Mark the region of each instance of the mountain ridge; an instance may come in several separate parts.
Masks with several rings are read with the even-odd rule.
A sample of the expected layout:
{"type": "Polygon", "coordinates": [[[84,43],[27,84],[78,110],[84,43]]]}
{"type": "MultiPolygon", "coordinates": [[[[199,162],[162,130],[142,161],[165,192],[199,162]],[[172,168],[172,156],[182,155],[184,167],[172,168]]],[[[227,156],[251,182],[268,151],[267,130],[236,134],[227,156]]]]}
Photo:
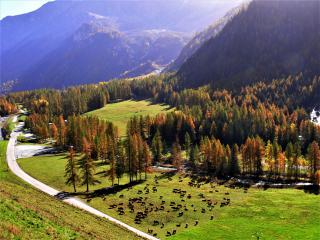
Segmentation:
{"type": "Polygon", "coordinates": [[[307,76],[320,75],[320,55],[319,1],[309,1],[305,2],[297,1],[254,1],[250,3],[246,9],[242,11],[229,22],[217,36],[210,39],[201,46],[180,68],[177,75],[183,87],[195,87],[203,85],[210,84],[215,88],[236,88],[259,81],[270,81],[275,78],[285,77],[291,74],[293,75],[302,72],[307,76]]]}

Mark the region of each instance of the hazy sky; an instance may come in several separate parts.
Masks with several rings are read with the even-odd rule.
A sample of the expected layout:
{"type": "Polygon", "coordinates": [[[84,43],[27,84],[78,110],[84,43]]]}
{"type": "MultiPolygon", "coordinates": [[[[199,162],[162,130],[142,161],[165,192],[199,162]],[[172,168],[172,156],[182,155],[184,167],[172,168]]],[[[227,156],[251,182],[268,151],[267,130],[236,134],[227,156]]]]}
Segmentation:
{"type": "MultiPolygon", "coordinates": [[[[51,1],[55,1],[53,0],[0,0],[0,19],[1,19],[7,16],[12,16],[21,14],[33,11],[37,9],[47,2],[51,1]]],[[[223,3],[223,2],[227,0],[199,0],[194,2],[197,4],[207,4],[208,1],[215,1],[223,3]]],[[[245,0],[229,0],[227,1],[243,2],[247,0],[245,0]]],[[[67,1],[69,0],[64,0],[67,1]]]]}
{"type": "Polygon", "coordinates": [[[37,9],[47,2],[51,1],[53,0],[0,0],[0,19],[5,18],[3,17],[17,15],[33,11],[37,9]]]}

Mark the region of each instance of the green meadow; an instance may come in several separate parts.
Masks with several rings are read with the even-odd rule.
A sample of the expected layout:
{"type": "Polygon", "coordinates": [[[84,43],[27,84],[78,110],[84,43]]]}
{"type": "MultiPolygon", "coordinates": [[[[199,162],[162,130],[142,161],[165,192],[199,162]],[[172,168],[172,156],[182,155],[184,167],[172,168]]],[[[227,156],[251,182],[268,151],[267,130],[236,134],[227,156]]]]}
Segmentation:
{"type": "Polygon", "coordinates": [[[104,107],[87,113],[84,115],[94,115],[100,118],[114,123],[118,127],[120,136],[124,136],[126,133],[126,129],[127,123],[129,119],[135,116],[148,116],[146,115],[154,116],[162,112],[164,113],[172,110],[175,108],[170,108],[170,106],[165,104],[155,104],[148,100],[134,100],[130,99],[132,100],[123,101],[115,103],[109,103],[104,107]]]}
{"type": "Polygon", "coordinates": [[[8,170],[5,160],[7,141],[0,141],[0,239],[67,239],[65,240],[74,239],[139,239],[137,236],[103,219],[98,218],[81,210],[77,209],[38,191],[18,178],[8,170]]]}
{"type": "MultiPolygon", "coordinates": [[[[152,231],[152,234],[156,233],[158,238],[183,239],[293,239],[319,239],[320,231],[320,216],[319,212],[320,202],[320,196],[295,189],[271,189],[264,190],[252,187],[247,192],[242,188],[230,188],[225,184],[211,183],[202,183],[198,186],[190,186],[190,178],[183,175],[176,175],[171,178],[162,173],[150,173],[146,181],[135,186],[130,189],[125,189],[117,193],[86,199],[85,195],[81,196],[92,206],[120,220],[146,232],[152,231]],[[146,207],[154,209],[138,225],[134,221],[138,211],[144,211],[146,207]],[[137,198],[142,197],[144,203],[134,203],[134,212],[130,211],[128,207],[129,199],[137,198]],[[174,193],[174,188],[187,191],[183,198],[178,193],[174,193]],[[221,202],[225,202],[223,198],[230,198],[230,204],[220,208],[221,202]],[[180,203],[182,208],[175,212],[170,205],[172,201],[176,207],[180,203]],[[217,203],[210,209],[204,199],[217,203]],[[124,215],[119,215],[119,208],[124,207],[124,215]],[[156,208],[160,209],[163,200],[164,210],[155,210],[156,208]],[[154,226],[155,221],[159,221],[159,225],[154,226]],[[171,235],[175,231],[175,235],[167,236],[169,231],[171,235]],[[153,192],[153,187],[157,188],[157,192],[153,192]],[[183,216],[179,216],[179,212],[183,212],[183,216]],[[154,181],[157,175],[158,181],[154,181]],[[190,199],[186,196],[190,194],[190,199]]],[[[38,179],[60,190],[71,191],[71,187],[64,185],[64,167],[66,163],[65,155],[48,155],[19,160],[19,163],[26,172],[38,179]]],[[[100,173],[108,168],[99,166],[96,170],[96,177],[102,183],[91,188],[92,190],[111,186],[110,180],[100,173]]],[[[128,178],[124,177],[119,184],[127,184],[128,178]]],[[[80,187],[80,191],[84,191],[85,187],[80,187]]]]}

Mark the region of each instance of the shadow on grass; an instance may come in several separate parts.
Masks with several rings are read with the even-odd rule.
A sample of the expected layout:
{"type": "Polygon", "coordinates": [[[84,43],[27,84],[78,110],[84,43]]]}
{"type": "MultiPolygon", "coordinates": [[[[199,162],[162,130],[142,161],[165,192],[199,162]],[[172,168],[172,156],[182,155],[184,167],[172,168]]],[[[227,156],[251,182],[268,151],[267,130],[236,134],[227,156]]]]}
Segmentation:
{"type": "Polygon", "coordinates": [[[111,187],[108,187],[95,190],[91,192],[59,192],[55,197],[61,200],[64,200],[72,197],[79,196],[85,197],[85,198],[89,200],[92,198],[99,197],[103,197],[111,194],[115,194],[125,189],[129,189],[146,181],[144,180],[136,180],[138,181],[133,181],[133,182],[122,185],[115,185],[111,187]]]}

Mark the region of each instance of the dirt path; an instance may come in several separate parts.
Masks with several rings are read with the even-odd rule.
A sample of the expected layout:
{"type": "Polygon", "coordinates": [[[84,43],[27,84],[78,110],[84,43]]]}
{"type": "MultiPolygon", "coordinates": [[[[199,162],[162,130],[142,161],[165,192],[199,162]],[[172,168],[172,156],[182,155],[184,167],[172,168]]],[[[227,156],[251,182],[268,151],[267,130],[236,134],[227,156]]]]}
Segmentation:
{"type": "MultiPolygon", "coordinates": [[[[21,132],[22,127],[23,129],[23,123],[18,123],[16,129],[11,134],[7,149],[7,159],[8,165],[11,171],[26,182],[30,184],[36,188],[52,196],[56,196],[59,192],[59,191],[53,188],[48,186],[26,174],[19,166],[17,163],[15,155],[15,146],[17,137],[21,132]]],[[[145,233],[118,220],[111,217],[111,216],[107,215],[88,205],[78,199],[73,197],[73,198],[64,199],[63,201],[71,205],[84,210],[97,216],[108,219],[110,221],[130,231],[143,238],[151,240],[156,240],[158,239],[145,233]]],[[[15,123],[17,120],[17,116],[14,119],[15,123]]]]}

